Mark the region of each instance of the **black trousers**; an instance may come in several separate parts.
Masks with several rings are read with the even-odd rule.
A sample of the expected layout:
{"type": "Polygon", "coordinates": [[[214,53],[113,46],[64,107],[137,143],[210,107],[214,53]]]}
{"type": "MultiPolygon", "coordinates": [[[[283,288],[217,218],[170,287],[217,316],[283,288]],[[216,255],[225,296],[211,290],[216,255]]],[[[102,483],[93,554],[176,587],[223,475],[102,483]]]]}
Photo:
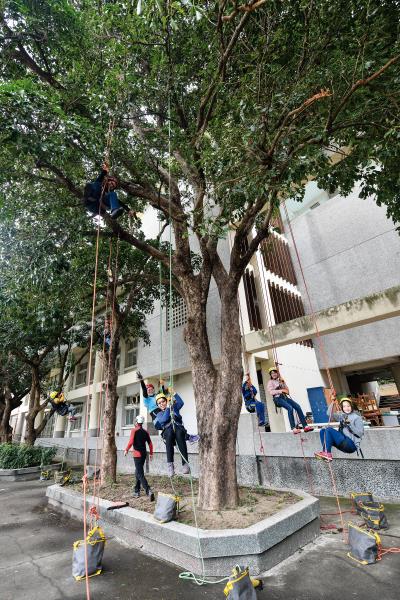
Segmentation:
{"type": "Polygon", "coordinates": [[[148,483],[145,477],[144,470],[144,466],[146,459],[146,452],[144,456],[138,457],[134,457],[135,469],[136,484],[134,490],[136,492],[140,492],[141,485],[147,494],[150,488],[148,483]]]}
{"type": "Polygon", "coordinates": [[[176,443],[182,456],[182,466],[188,462],[188,455],[186,441],[186,431],[183,427],[176,424],[174,427],[171,423],[164,431],[163,436],[166,443],[167,461],[168,463],[172,463],[174,460],[174,447],[175,443],[176,443]]]}

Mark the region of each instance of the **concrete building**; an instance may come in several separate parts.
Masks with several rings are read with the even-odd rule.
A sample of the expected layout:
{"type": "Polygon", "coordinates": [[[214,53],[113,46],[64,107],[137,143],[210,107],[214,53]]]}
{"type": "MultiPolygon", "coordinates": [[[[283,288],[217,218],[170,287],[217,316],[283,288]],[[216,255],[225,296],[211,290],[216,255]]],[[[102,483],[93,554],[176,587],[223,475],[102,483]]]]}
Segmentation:
{"type": "MultiPolygon", "coordinates": [[[[394,223],[386,217],[385,207],[378,207],[373,198],[361,199],[359,195],[360,188],[356,186],[348,197],[344,198],[338,194],[331,196],[318,188],[316,182],[309,182],[303,204],[287,201],[287,209],[306,282],[315,312],[399,286],[400,280],[400,238],[394,223]]],[[[400,318],[398,316],[323,336],[323,344],[329,369],[333,372],[338,392],[357,394],[376,390],[375,380],[394,378],[400,394],[400,318]]],[[[305,295],[305,287],[296,258],[293,240],[289,237],[290,249],[298,278],[300,291],[305,295]]],[[[325,365],[317,344],[316,349],[319,366],[323,372],[325,365]]],[[[307,313],[311,312],[307,301],[305,307],[307,313]]]]}

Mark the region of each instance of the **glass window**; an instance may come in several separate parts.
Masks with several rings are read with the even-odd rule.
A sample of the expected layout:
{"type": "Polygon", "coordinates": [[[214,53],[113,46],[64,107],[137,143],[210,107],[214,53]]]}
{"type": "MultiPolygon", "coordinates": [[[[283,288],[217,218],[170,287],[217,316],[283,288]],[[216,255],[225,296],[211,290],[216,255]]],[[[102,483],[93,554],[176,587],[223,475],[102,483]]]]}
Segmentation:
{"type": "Polygon", "coordinates": [[[137,340],[135,339],[126,341],[125,346],[125,369],[136,367],[137,363],[137,340]]]}
{"type": "Polygon", "coordinates": [[[77,409],[77,411],[75,414],[76,420],[70,422],[70,432],[75,431],[81,431],[82,425],[82,419],[84,416],[84,406],[84,403],[74,404],[74,405],[77,409]]]}
{"type": "Polygon", "coordinates": [[[42,432],[41,431],[40,437],[53,437],[53,433],[54,431],[56,414],[53,414],[47,422],[45,427],[42,432]]]}
{"type": "Polygon", "coordinates": [[[87,362],[83,362],[83,363],[78,364],[76,368],[76,377],[75,386],[78,387],[86,385],[87,379],[88,364],[87,362]]]}
{"type": "Polygon", "coordinates": [[[140,394],[135,395],[127,396],[125,403],[125,416],[124,425],[129,426],[134,424],[136,416],[140,415],[139,414],[140,406],[140,394]]]}

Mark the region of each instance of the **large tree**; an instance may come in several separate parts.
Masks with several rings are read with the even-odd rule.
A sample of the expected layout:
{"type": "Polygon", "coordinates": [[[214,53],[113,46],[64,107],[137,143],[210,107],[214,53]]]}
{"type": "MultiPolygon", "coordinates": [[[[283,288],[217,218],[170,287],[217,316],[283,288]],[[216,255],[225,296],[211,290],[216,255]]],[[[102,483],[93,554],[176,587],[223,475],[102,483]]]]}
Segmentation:
{"type": "Polygon", "coordinates": [[[13,431],[10,425],[10,419],[12,411],[20,406],[23,398],[29,392],[30,386],[30,372],[26,364],[19,360],[9,352],[0,349],[0,443],[12,443],[13,431]]]}
{"type": "MultiPolygon", "coordinates": [[[[399,195],[397,158],[399,115],[399,3],[395,0],[344,1],[310,0],[185,1],[145,0],[133,10],[131,2],[105,3],[54,1],[35,3],[18,0],[2,16],[4,61],[1,75],[3,160],[9,167],[4,181],[30,181],[44,189],[49,185],[68,190],[75,201],[82,196],[83,185],[102,158],[108,122],[113,132],[112,159],[132,208],[150,207],[170,221],[173,233],[172,277],[174,286],[186,304],[188,315],[185,338],[191,360],[199,429],[201,433],[199,504],[205,509],[237,504],[235,445],[241,403],[241,350],[237,294],[239,282],[252,255],[269,234],[271,217],[282,197],[289,195],[301,200],[308,177],[315,177],[320,185],[347,194],[358,181],[364,196],[374,194],[394,217],[399,195]],[[206,323],[206,306],[212,277],[216,282],[221,302],[221,361],[218,370],[212,362],[206,323]],[[218,243],[234,225],[229,264],[224,264],[218,243]]],[[[106,219],[112,234],[169,267],[169,255],[148,242],[138,228],[106,219]]]]}

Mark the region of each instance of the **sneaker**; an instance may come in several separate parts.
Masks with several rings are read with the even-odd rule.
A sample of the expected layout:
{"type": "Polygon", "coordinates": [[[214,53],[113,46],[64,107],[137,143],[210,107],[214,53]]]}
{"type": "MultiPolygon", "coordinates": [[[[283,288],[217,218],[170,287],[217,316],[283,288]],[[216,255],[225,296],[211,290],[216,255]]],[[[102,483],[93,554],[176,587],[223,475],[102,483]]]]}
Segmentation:
{"type": "Polygon", "coordinates": [[[78,418],[74,416],[70,416],[68,420],[71,422],[78,420],[76,419],[78,418]]]}
{"type": "Polygon", "coordinates": [[[259,422],[258,425],[260,427],[264,427],[265,426],[265,422],[259,422]]]}
{"type": "Polygon", "coordinates": [[[174,476],[174,464],[173,462],[171,463],[167,463],[167,468],[168,476],[170,477],[174,476]]]}
{"type": "Polygon", "coordinates": [[[324,460],[328,462],[330,462],[333,460],[332,453],[323,451],[319,451],[321,452],[317,452],[314,454],[315,458],[319,459],[320,460],[324,460]]]}
{"type": "Polygon", "coordinates": [[[190,474],[190,468],[188,463],[185,463],[182,467],[182,473],[185,474],[190,474]]]}
{"type": "Polygon", "coordinates": [[[193,444],[199,441],[199,435],[188,435],[188,439],[187,441],[191,444],[193,444]]]}
{"type": "Polygon", "coordinates": [[[148,496],[150,501],[153,502],[155,500],[155,496],[153,491],[150,488],[147,493],[148,496]]]}
{"type": "Polygon", "coordinates": [[[304,432],[308,432],[313,431],[313,427],[311,426],[305,426],[303,429],[304,432]]]}
{"type": "Polygon", "coordinates": [[[292,433],[295,434],[299,434],[301,433],[301,429],[300,429],[296,427],[292,429],[292,433]]]}
{"type": "Polygon", "coordinates": [[[111,211],[110,215],[112,219],[116,219],[123,213],[123,209],[122,206],[111,211]]]}
{"type": "Polygon", "coordinates": [[[132,495],[133,498],[139,498],[140,496],[140,492],[138,492],[134,491],[132,495]]]}

